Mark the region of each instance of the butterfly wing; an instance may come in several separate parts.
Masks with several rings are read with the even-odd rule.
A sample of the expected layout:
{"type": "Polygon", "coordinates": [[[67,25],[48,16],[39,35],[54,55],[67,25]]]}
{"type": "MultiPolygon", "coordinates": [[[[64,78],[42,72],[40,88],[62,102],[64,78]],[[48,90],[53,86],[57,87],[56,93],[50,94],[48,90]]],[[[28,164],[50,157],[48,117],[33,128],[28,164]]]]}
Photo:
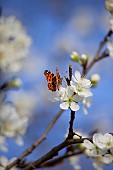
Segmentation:
{"type": "Polygon", "coordinates": [[[59,88],[62,83],[62,77],[61,79],[57,66],[56,69],[56,89],[60,90],[59,89],[59,88]]]}
{"type": "Polygon", "coordinates": [[[56,76],[51,72],[47,70],[46,71],[45,69],[44,74],[46,77],[46,79],[48,83],[48,89],[52,91],[56,91],[56,76]]]}

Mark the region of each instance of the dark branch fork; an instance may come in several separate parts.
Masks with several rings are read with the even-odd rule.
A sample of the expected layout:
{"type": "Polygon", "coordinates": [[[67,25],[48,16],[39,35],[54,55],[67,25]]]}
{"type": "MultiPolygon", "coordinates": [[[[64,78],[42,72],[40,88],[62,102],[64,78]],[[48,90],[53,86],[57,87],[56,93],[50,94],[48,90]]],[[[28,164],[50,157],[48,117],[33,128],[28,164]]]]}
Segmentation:
{"type": "Polygon", "coordinates": [[[24,170],[30,170],[35,169],[41,165],[43,163],[49,160],[58,155],[58,152],[64,148],[72,144],[78,144],[83,143],[84,140],[87,139],[91,141],[93,140],[90,138],[83,138],[81,139],[74,139],[66,140],[60,144],[53,148],[46,154],[39,159],[35,161],[34,162],[29,164],[28,166],[23,169],[24,170]]]}

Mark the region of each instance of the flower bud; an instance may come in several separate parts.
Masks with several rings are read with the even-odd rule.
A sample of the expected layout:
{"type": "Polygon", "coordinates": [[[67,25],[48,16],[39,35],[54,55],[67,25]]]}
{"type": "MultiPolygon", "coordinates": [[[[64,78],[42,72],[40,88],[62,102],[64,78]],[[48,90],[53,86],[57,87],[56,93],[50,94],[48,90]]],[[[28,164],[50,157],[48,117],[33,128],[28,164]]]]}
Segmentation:
{"type": "Polygon", "coordinates": [[[92,82],[92,87],[96,87],[98,84],[100,80],[100,78],[99,74],[93,74],[90,78],[91,84],[92,82]]]}
{"type": "Polygon", "coordinates": [[[110,12],[113,13],[113,0],[106,0],[105,4],[105,8],[110,12]]]}
{"type": "Polygon", "coordinates": [[[89,59],[89,56],[84,54],[82,54],[80,60],[81,65],[86,65],[89,59]]]}
{"type": "Polygon", "coordinates": [[[17,78],[12,78],[14,79],[10,80],[2,85],[0,88],[2,90],[8,90],[14,88],[12,89],[17,89],[21,87],[22,83],[21,79],[17,78]]]}
{"type": "Polygon", "coordinates": [[[78,53],[74,51],[73,51],[71,55],[70,56],[71,60],[77,62],[78,62],[79,58],[78,53]]]}

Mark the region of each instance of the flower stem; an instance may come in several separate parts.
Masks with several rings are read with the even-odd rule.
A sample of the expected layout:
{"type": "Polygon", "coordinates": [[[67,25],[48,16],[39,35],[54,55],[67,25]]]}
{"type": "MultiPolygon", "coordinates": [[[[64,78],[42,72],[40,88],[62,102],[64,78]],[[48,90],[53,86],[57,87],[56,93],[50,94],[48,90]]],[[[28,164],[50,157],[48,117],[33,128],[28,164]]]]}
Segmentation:
{"type": "Polygon", "coordinates": [[[69,131],[67,139],[73,139],[73,137],[75,134],[73,131],[73,125],[75,117],[75,111],[72,111],[71,109],[71,116],[69,124],[70,124],[69,131]]]}
{"type": "Polygon", "coordinates": [[[73,139],[73,136],[76,135],[80,138],[81,138],[83,137],[77,134],[73,131],[73,127],[75,116],[75,111],[72,111],[71,109],[71,116],[69,124],[70,124],[69,128],[69,132],[68,135],[67,140],[72,139],[73,139]]]}

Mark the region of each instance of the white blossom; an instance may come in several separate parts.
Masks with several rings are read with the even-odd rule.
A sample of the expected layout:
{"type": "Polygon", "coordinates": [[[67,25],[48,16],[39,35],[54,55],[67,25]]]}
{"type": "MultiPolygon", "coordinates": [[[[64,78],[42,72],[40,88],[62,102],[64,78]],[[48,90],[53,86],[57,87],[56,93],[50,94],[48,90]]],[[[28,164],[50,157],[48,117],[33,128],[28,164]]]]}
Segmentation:
{"type": "MultiPolygon", "coordinates": [[[[84,109],[87,105],[89,108],[90,104],[86,103],[85,99],[88,97],[92,96],[92,93],[90,91],[91,84],[90,80],[86,79],[85,78],[81,76],[80,72],[76,71],[75,74],[75,78],[73,75],[72,77],[72,81],[70,81],[70,85],[64,86],[66,87],[60,86],[59,90],[55,90],[57,91],[54,93],[52,92],[53,99],[49,99],[53,101],[53,102],[57,101],[61,101],[62,103],[60,104],[60,108],[64,110],[67,110],[69,108],[73,111],[78,111],[80,107],[79,108],[78,102],[82,102],[84,100],[83,105],[84,103],[84,109]],[[53,96],[54,95],[56,96],[53,96]]],[[[85,112],[86,114],[86,111],[85,112]]]]}
{"type": "Polygon", "coordinates": [[[90,80],[87,79],[83,77],[82,76],[79,71],[76,70],[75,72],[75,76],[76,77],[72,76],[71,86],[74,88],[75,94],[76,92],[79,96],[88,97],[92,96],[92,93],[90,91],[91,84],[90,80]]]}
{"type": "MultiPolygon", "coordinates": [[[[5,156],[1,156],[0,159],[0,170],[5,170],[5,167],[10,163],[13,161],[14,161],[15,158],[13,158],[10,160],[8,160],[5,156]]],[[[11,168],[11,170],[18,170],[16,169],[18,168],[15,167],[11,168]]]]}
{"type": "Polygon", "coordinates": [[[101,161],[104,163],[109,163],[113,161],[113,136],[111,134],[107,133],[104,134],[104,135],[101,133],[97,133],[93,135],[93,138],[91,143],[89,140],[84,140],[84,145],[87,149],[86,153],[89,153],[87,154],[93,157],[98,157],[98,155],[100,159],[101,157],[99,156],[103,156],[102,157],[101,161]]]}
{"type": "Polygon", "coordinates": [[[87,149],[86,150],[86,154],[90,156],[95,157],[99,155],[98,151],[96,147],[93,143],[88,140],[84,140],[83,147],[84,145],[87,149]]]}
{"type": "Polygon", "coordinates": [[[94,158],[93,165],[97,170],[102,170],[104,165],[113,162],[113,136],[111,134],[107,133],[104,134],[104,135],[101,133],[97,133],[93,135],[93,138],[91,143],[89,140],[84,140],[84,141],[83,145],[87,148],[85,152],[86,154],[87,155],[92,156],[94,158]]]}
{"type": "Polygon", "coordinates": [[[112,41],[108,41],[107,46],[109,53],[109,55],[112,59],[113,57],[113,42],[112,41]]]}
{"type": "Polygon", "coordinates": [[[31,118],[33,114],[33,109],[36,107],[37,103],[37,97],[34,93],[33,91],[26,91],[22,90],[18,92],[20,94],[15,93],[11,93],[10,96],[10,100],[13,101],[14,107],[15,105],[16,110],[21,118],[25,116],[26,117],[31,118]]]}
{"type": "Polygon", "coordinates": [[[65,87],[67,88],[61,87],[60,88],[56,93],[57,98],[56,96],[54,99],[54,101],[61,101],[62,103],[60,104],[60,108],[66,110],[69,108],[74,111],[78,111],[79,109],[79,107],[78,102],[83,100],[83,97],[80,96],[76,94],[74,94],[73,88],[70,86],[65,87]]]}
{"type": "Polygon", "coordinates": [[[103,155],[108,151],[104,150],[103,150],[97,146],[99,138],[100,138],[99,134],[98,133],[93,135],[93,139],[91,143],[89,140],[84,140],[84,145],[87,149],[87,152],[90,156],[95,157],[103,155]]]}
{"type": "Polygon", "coordinates": [[[13,105],[9,103],[5,103],[1,105],[0,110],[0,126],[1,134],[2,134],[7,137],[16,137],[16,136],[25,134],[26,130],[28,126],[28,117],[24,116],[25,117],[21,117],[17,112],[13,105]]]}
{"type": "Polygon", "coordinates": [[[113,148],[113,136],[111,134],[107,133],[104,134],[104,135],[101,133],[95,133],[97,134],[93,134],[95,135],[93,136],[95,140],[95,143],[97,147],[103,150],[107,150],[111,148],[112,146],[113,148]]]}
{"type": "Polygon", "coordinates": [[[22,65],[23,61],[23,59],[27,56],[29,47],[31,43],[31,40],[29,36],[27,35],[25,30],[23,26],[20,21],[16,20],[14,16],[11,16],[7,18],[3,17],[0,17],[0,68],[3,72],[7,73],[8,72],[14,72],[19,71],[22,65]]]}

